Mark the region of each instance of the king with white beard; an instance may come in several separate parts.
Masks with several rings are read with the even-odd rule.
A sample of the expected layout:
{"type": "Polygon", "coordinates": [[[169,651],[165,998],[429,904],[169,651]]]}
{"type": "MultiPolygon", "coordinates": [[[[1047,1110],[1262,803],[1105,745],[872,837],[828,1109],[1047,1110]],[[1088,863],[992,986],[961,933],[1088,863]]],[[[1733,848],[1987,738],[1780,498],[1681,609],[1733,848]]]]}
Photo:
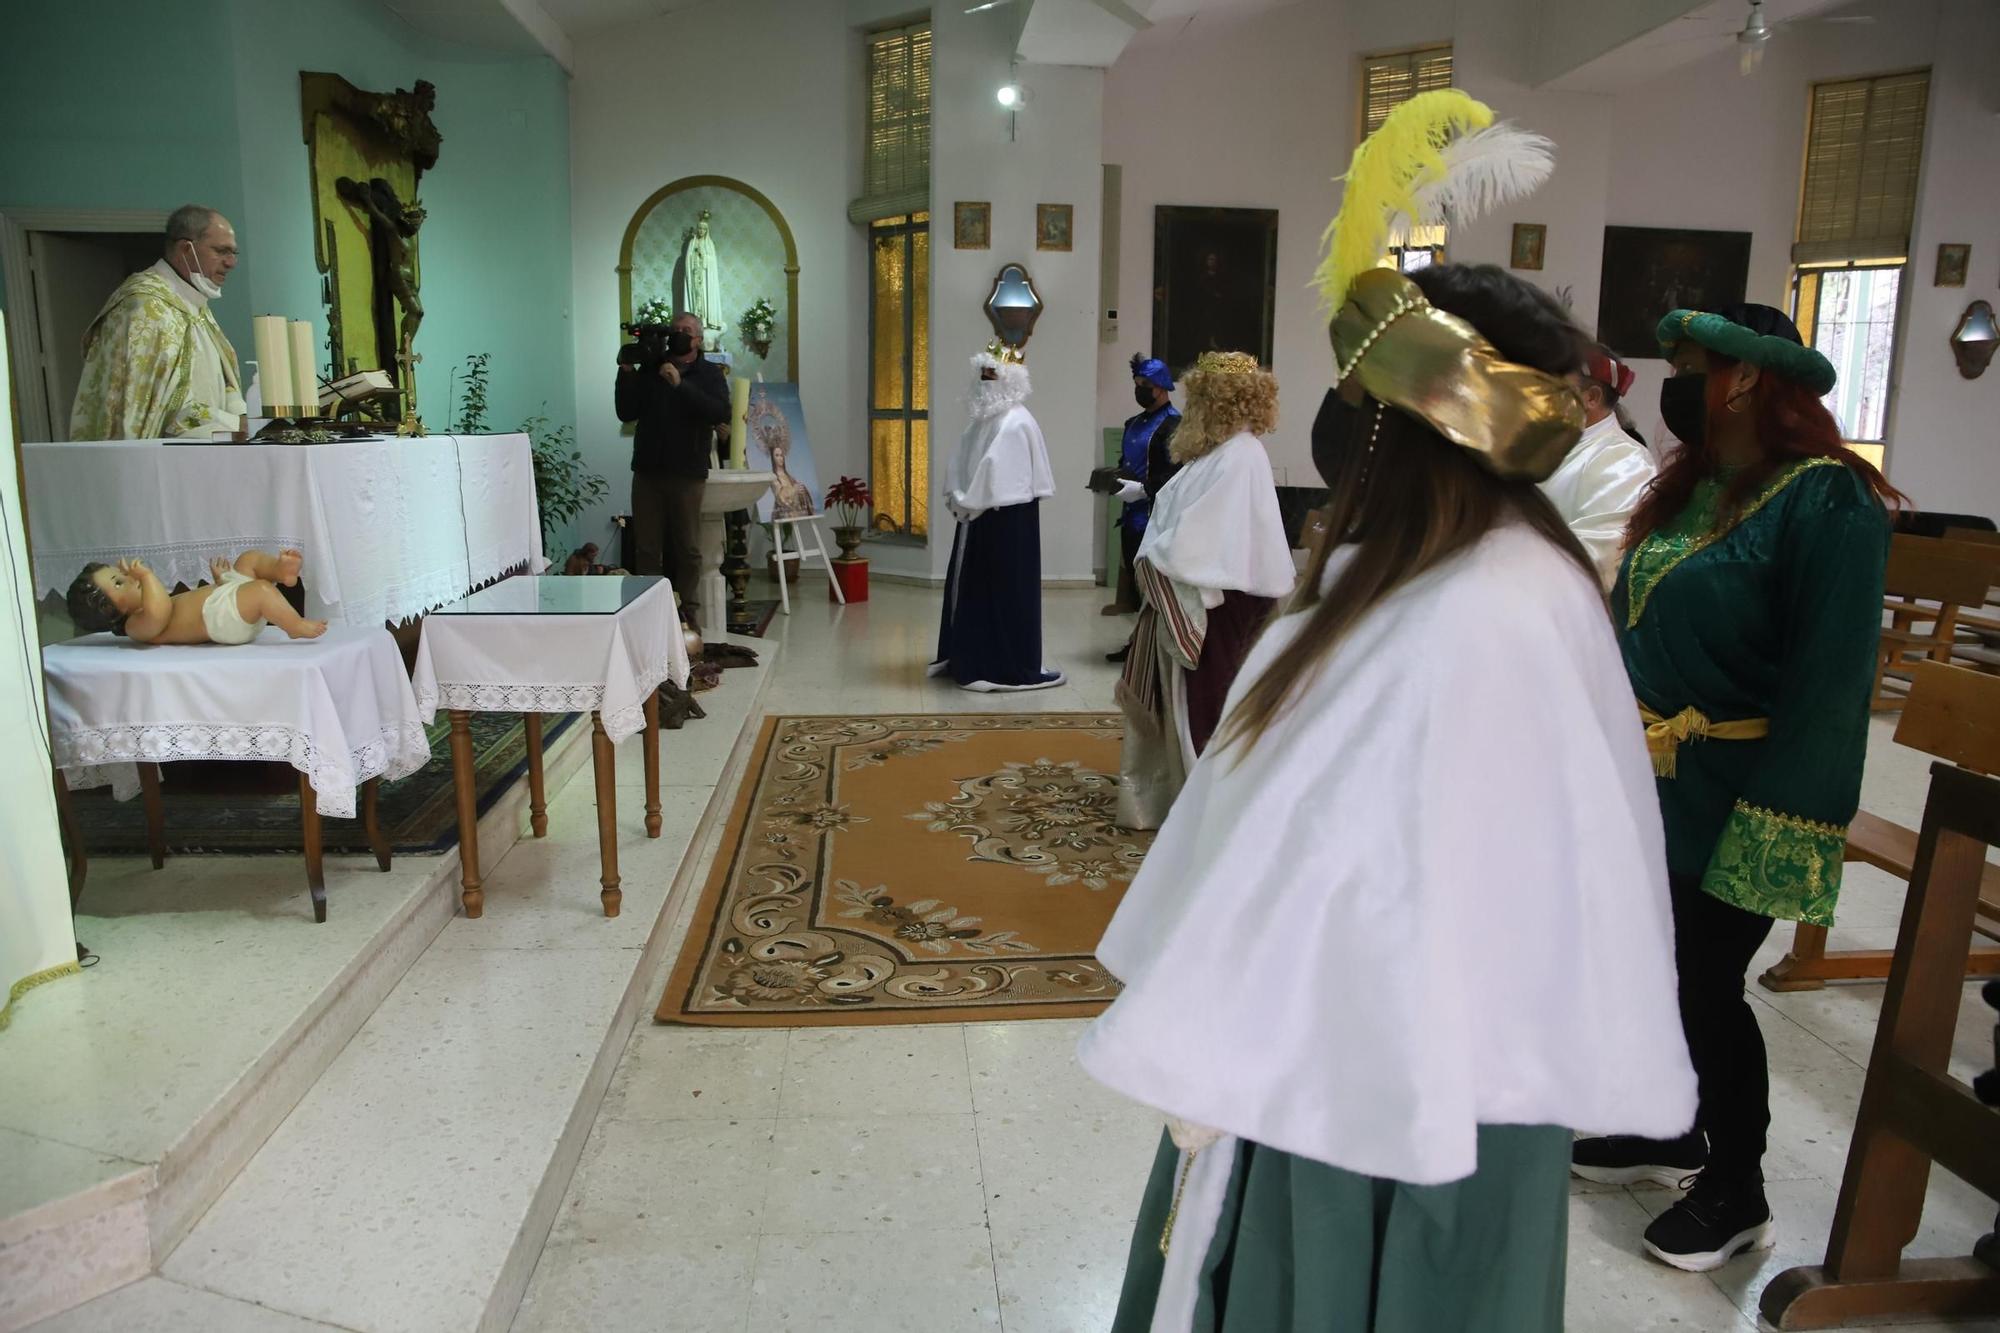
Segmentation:
{"type": "Polygon", "coordinates": [[[969,421],[946,472],[946,504],[957,521],[933,675],[949,674],[962,688],[977,691],[1024,691],[1061,685],[1065,676],[1042,666],[1038,502],[1055,491],[1042,431],[1024,403],[1031,390],[1028,372],[1017,351],[996,342],[971,359],[975,377],[968,399],[969,421]]]}

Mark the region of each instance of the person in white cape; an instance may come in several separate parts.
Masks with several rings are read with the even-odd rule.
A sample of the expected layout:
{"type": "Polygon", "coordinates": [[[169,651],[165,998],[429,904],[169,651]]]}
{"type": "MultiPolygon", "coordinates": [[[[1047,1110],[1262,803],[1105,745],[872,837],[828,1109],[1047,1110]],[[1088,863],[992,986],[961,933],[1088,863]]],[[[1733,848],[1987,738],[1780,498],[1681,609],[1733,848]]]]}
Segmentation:
{"type": "Polygon", "coordinates": [[[1019,352],[996,341],[971,359],[975,378],[968,400],[969,420],[945,473],[946,504],[956,521],[936,654],[928,674],[950,676],[961,688],[981,692],[1037,690],[1064,684],[1063,673],[1045,668],[1042,661],[1039,502],[1055,492],[1043,434],[1025,403],[1032,386],[1019,352]]]}
{"type": "Polygon", "coordinates": [[[1409,275],[1374,266],[1388,230],[1368,192],[1421,176],[1365,161],[1372,144],[1423,145],[1490,124],[1491,112],[1456,91],[1421,95],[1360,151],[1323,275],[1338,381],[1313,428],[1314,459],[1330,488],[1328,533],[1285,613],[1261,637],[1237,677],[1217,736],[1197,763],[1097,951],[1124,990],[1080,1042],[1084,1070],[1168,1120],[1134,1233],[1114,1333],[1255,1329],[1558,1330],[1562,1327],[1570,1141],[1576,1127],[1673,1135],[1692,1124],[1696,1087],[1679,1025],[1661,822],[1646,748],[1594,569],[1536,486],[1579,437],[1583,410],[1568,382],[1582,344],[1544,297],[1499,268],[1438,266],[1409,275]]]}
{"type": "Polygon", "coordinates": [[[1576,446],[1541,488],[1589,555],[1607,592],[1616,581],[1630,518],[1658,471],[1651,452],[1629,429],[1618,404],[1633,382],[1636,374],[1600,344],[1591,344],[1583,367],[1570,378],[1584,404],[1586,426],[1576,446]]]}
{"type": "Polygon", "coordinates": [[[1276,428],[1278,384],[1245,352],[1205,352],[1185,378],[1187,413],[1170,446],[1178,471],[1158,494],[1133,567],[1143,604],[1116,694],[1126,719],[1117,820],[1123,828],[1159,828],[1192,765],[1213,735],[1233,680],[1279,599],[1291,591],[1296,577],[1268,457],[1258,436],[1276,428]]]}

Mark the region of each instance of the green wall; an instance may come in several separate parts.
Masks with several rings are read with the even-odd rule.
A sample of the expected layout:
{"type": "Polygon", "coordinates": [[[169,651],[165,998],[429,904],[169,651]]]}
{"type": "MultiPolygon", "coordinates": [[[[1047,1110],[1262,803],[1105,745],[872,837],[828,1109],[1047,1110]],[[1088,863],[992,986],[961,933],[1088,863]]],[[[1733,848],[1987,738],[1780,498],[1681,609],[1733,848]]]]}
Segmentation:
{"type": "Polygon", "coordinates": [[[543,407],[556,426],[576,421],[571,327],[568,77],[549,58],[509,58],[435,43],[404,27],[372,0],[18,0],[8,6],[8,36],[0,50],[0,206],[167,210],[186,201],[208,202],[231,216],[244,256],[216,309],[240,355],[250,347],[250,316],[266,312],[324,319],[314,258],[308,164],[300,120],[299,71],[334,71],[361,88],[384,91],[426,78],[438,86],[436,120],[444,140],[438,165],[420,184],[428,216],[421,238],[426,319],[418,335],[420,411],[434,431],[449,424],[450,374],[470,352],[492,352],[491,425],[507,429],[543,407]]]}

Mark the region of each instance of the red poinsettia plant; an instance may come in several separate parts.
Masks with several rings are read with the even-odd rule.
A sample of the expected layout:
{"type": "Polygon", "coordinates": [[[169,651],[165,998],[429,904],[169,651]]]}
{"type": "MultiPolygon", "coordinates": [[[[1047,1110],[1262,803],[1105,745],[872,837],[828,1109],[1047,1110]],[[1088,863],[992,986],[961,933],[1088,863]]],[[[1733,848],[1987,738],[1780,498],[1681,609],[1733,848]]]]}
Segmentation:
{"type": "Polygon", "coordinates": [[[825,493],[824,506],[838,510],[840,526],[859,527],[864,525],[866,512],[872,507],[872,494],[866,482],[862,478],[843,476],[825,493]]]}

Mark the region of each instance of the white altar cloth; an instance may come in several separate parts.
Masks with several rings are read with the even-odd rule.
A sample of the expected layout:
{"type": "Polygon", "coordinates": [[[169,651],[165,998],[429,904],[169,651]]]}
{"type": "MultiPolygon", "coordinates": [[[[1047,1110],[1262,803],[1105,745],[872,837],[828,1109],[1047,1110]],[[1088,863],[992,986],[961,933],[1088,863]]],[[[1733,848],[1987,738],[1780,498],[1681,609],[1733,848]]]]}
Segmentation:
{"type": "MultiPolygon", "coordinates": [[[[672,587],[657,576],[653,586],[614,614],[438,614],[425,618],[413,679],[419,711],[427,722],[441,709],[474,712],[599,713],[613,743],[643,730],[645,700],[666,680],[684,688],[691,670],[672,587]]],[[[531,584],[534,580],[509,580],[480,595],[486,598],[514,583],[531,584]]]]}
{"type": "Polygon", "coordinates": [[[422,614],[517,567],[541,568],[542,545],[528,436],[512,434],[369,440],[318,445],[180,445],[125,441],[28,444],[24,452],[36,595],[62,594],[86,563],[137,555],[170,586],[207,581],[209,559],[250,548],[302,550],[308,615],[351,626],[372,627],[422,614]]]}
{"type": "Polygon", "coordinates": [[[321,815],[343,819],[355,816],[357,787],[373,777],[400,778],[421,769],[431,756],[425,729],[393,635],[379,626],[368,630],[333,626],[319,640],[291,640],[271,626],[249,645],[145,645],[102,632],[43,649],[54,757],[71,789],[111,783],[119,800],[138,793],[136,763],[197,759],[281,761],[310,778],[321,815]]]}

